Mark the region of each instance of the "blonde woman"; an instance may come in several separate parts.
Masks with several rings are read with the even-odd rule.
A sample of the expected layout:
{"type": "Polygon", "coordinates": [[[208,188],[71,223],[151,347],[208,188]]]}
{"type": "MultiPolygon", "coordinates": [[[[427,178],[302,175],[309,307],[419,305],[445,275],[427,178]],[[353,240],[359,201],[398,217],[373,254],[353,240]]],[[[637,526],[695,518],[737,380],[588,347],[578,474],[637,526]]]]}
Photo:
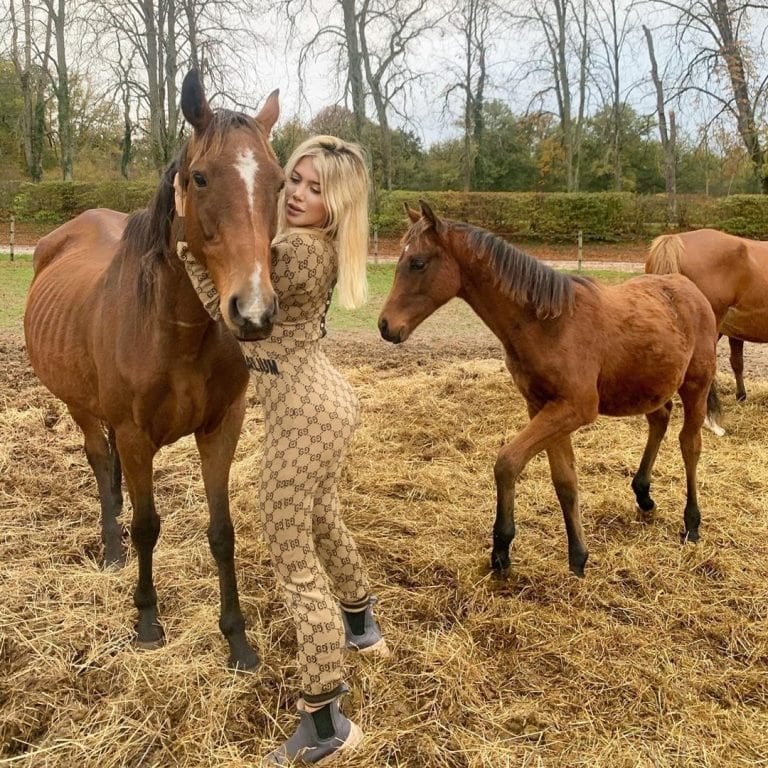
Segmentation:
{"type": "MultiPolygon", "coordinates": [[[[260,492],[262,524],[275,572],[296,625],[302,694],[298,702],[300,721],[293,735],[265,758],[265,765],[290,765],[297,759],[307,763],[329,760],[342,749],[356,746],[362,735],[359,728],[341,713],[338,699],[347,689],[343,681],[344,648],[385,657],[389,652],[373,614],[367,574],[356,546],[340,515],[337,488],[347,448],[357,423],[359,407],[354,391],[321,350],[320,341],[325,334],[325,317],[335,287],[340,305],[349,309],[361,306],[367,299],[368,173],[360,147],[331,136],[315,136],[302,143],[287,161],[285,183],[278,205],[278,233],[272,248],[272,280],[279,299],[279,314],[272,336],[264,341],[240,343],[265,412],[265,441],[260,492]]],[[[206,304],[210,307],[210,286],[189,270],[206,304]]]]}

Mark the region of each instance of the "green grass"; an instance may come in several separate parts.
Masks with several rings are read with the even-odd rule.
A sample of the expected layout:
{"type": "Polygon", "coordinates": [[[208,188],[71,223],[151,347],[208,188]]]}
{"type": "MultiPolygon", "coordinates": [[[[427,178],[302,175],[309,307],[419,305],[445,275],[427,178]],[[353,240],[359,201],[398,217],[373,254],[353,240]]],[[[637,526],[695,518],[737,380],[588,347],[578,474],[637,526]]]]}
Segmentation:
{"type": "Polygon", "coordinates": [[[12,262],[8,253],[0,254],[0,330],[16,330],[21,334],[23,313],[26,293],[32,278],[32,257],[28,255],[16,255],[12,262]]]}
{"type": "MultiPolygon", "coordinates": [[[[329,311],[328,324],[330,330],[376,332],[378,315],[393,281],[395,267],[394,263],[368,265],[369,299],[365,306],[357,310],[349,311],[340,309],[335,299],[329,311]]],[[[12,263],[7,253],[0,255],[0,331],[21,331],[25,296],[32,277],[31,255],[17,255],[12,263]]],[[[424,327],[432,332],[444,335],[462,335],[475,333],[483,328],[482,323],[465,303],[460,301],[451,301],[428,320],[424,327]]],[[[602,270],[582,273],[604,283],[617,283],[627,279],[631,273],[602,270]]]]}

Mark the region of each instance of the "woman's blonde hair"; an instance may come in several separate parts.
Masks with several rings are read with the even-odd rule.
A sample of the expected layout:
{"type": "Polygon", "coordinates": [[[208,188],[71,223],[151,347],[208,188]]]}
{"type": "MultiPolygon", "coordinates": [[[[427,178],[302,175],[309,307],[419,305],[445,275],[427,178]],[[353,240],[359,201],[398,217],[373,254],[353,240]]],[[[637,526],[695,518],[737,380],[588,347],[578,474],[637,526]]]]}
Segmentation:
{"type": "MultiPolygon", "coordinates": [[[[298,162],[306,157],[312,158],[320,184],[321,196],[329,218],[321,229],[335,241],[338,258],[338,277],[337,281],[338,299],[341,306],[350,309],[362,306],[367,301],[368,291],[366,268],[368,252],[368,210],[369,180],[366,162],[362,149],[357,145],[329,135],[318,135],[308,139],[298,146],[289,158],[285,168],[286,177],[290,176],[298,162]]],[[[285,189],[280,195],[278,210],[278,230],[282,232],[287,228],[285,213],[285,189]]]]}

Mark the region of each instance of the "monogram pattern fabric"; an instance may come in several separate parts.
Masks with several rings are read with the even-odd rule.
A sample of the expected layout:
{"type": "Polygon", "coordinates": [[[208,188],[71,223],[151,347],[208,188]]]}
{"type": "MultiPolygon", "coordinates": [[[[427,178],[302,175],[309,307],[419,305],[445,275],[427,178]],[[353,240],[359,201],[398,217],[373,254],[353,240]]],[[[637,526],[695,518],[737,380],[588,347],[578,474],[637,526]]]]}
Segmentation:
{"type": "MultiPolygon", "coordinates": [[[[273,565],[297,630],[297,650],[303,693],[314,698],[336,690],[342,679],[344,632],[339,605],[367,604],[369,586],[365,569],[353,539],[340,516],[337,487],[347,448],[359,418],[359,402],[353,390],[320,349],[320,340],[325,334],[325,318],[337,274],[337,258],[333,244],[311,230],[289,230],[272,244],[272,280],[279,299],[280,312],[272,336],[264,341],[240,343],[265,413],[265,443],[261,469],[260,504],[262,525],[273,565]]],[[[194,286],[205,296],[208,278],[187,268],[194,286]]]]}

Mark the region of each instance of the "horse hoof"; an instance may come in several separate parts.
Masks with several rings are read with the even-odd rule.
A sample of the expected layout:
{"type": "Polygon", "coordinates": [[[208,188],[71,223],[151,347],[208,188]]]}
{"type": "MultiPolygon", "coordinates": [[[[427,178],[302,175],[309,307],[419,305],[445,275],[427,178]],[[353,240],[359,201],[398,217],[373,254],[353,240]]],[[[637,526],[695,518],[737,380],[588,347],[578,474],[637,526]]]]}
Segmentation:
{"type": "Polygon", "coordinates": [[[159,639],[143,641],[136,639],[133,646],[139,650],[152,651],[157,650],[163,647],[165,642],[163,637],[159,639]]]}
{"type": "Polygon", "coordinates": [[[636,510],[637,514],[641,521],[646,522],[650,521],[655,514],[657,509],[655,502],[653,502],[652,506],[647,510],[642,509],[639,505],[636,505],[636,510]]]}
{"type": "Polygon", "coordinates": [[[700,535],[698,531],[692,531],[683,531],[681,534],[681,544],[690,543],[697,543],[700,539],[700,535]]]}
{"type": "Polygon", "coordinates": [[[229,658],[228,667],[231,671],[236,673],[243,672],[248,672],[256,670],[261,665],[261,661],[258,655],[254,652],[247,657],[240,657],[236,659],[232,657],[229,658]]]}
{"type": "Polygon", "coordinates": [[[122,552],[117,555],[105,555],[104,559],[103,568],[106,570],[121,570],[126,564],[126,552],[122,552]]]}

